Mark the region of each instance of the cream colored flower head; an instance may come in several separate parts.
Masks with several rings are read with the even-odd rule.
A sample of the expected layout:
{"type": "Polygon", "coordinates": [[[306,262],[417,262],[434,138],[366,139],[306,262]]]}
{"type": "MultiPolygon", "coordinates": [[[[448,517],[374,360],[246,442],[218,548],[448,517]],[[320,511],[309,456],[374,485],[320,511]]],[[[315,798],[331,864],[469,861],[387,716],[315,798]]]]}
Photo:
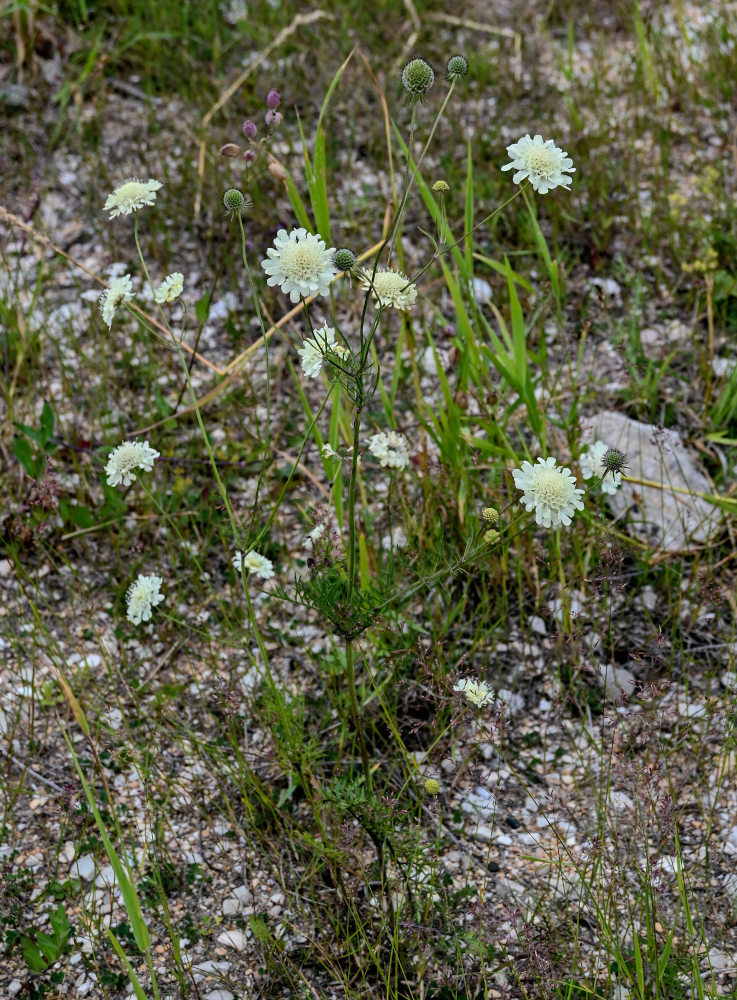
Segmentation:
{"type": "Polygon", "coordinates": [[[514,169],[513,183],[518,184],[528,178],[535,191],[543,194],[559,186],[569,188],[572,178],[566,174],[574,171],[573,162],[566,153],[554,144],[553,140],[544,140],[538,133],[532,140],[528,134],[506,148],[512,162],[500,167],[504,171],[514,169]]]}
{"type": "Polygon", "coordinates": [[[183,288],[183,274],[177,272],[173,272],[165,277],[165,279],[159,284],[154,293],[155,301],[159,304],[170,303],[174,301],[182,294],[183,288]]]}
{"type": "Polygon", "coordinates": [[[603,457],[609,449],[605,443],[599,440],[589,447],[588,451],[581,455],[579,462],[583,478],[587,480],[597,477],[601,479],[600,486],[603,493],[611,495],[615,494],[622,483],[622,474],[618,472],[611,473],[607,471],[603,461],[603,457]]]}
{"type": "Polygon", "coordinates": [[[233,557],[232,562],[234,566],[240,573],[243,568],[247,572],[260,577],[265,580],[269,579],[275,575],[272,562],[267,558],[260,555],[256,552],[252,550],[245,554],[238,550],[233,557]]]}
{"type": "Polygon", "coordinates": [[[160,453],[149,446],[148,440],[144,441],[125,441],[112,450],[108,457],[108,461],[105,467],[108,485],[115,487],[120,486],[127,486],[137,479],[134,469],[149,471],[153,470],[154,460],[159,457],[160,453]]]}
{"type": "Polygon", "coordinates": [[[483,680],[475,680],[471,678],[462,678],[453,685],[453,690],[462,693],[471,704],[481,707],[494,702],[494,693],[483,680]]]}
{"type": "Polygon", "coordinates": [[[374,457],[378,459],[382,467],[402,469],[409,465],[410,455],[410,444],[404,436],[394,431],[387,432],[381,432],[368,439],[368,450],[374,457]]]}
{"type": "Polygon", "coordinates": [[[370,289],[378,307],[393,307],[399,310],[409,310],[417,298],[417,289],[403,273],[388,269],[379,269],[372,278],[371,272],[365,271],[361,273],[361,281],[365,288],[370,289]]]}
{"type": "Polygon", "coordinates": [[[279,286],[294,304],[302,298],[318,294],[327,296],[332,279],[337,272],[334,260],[335,248],[327,248],[322,239],[301,228],[288,232],[280,229],[274,241],[274,247],[267,250],[267,259],[262,260],[261,265],[268,277],[267,282],[269,286],[279,286]]]}
{"type": "Polygon", "coordinates": [[[323,362],[328,354],[336,349],[335,330],[325,325],[319,329],[315,331],[314,339],[306,338],[303,347],[297,351],[301,358],[303,374],[311,378],[318,378],[323,362]]]}
{"type": "Polygon", "coordinates": [[[110,220],[120,215],[127,215],[145,206],[152,206],[156,199],[156,191],[162,187],[161,183],[155,180],[142,181],[138,179],[128,179],[114,190],[108,197],[103,209],[110,212],[110,220]]]}
{"type": "Polygon", "coordinates": [[[108,287],[99,298],[99,307],[104,321],[110,330],[117,307],[133,298],[131,277],[127,274],[122,277],[113,279],[108,287]]]}
{"type": "Polygon", "coordinates": [[[561,525],[569,525],[576,511],[583,509],[583,490],[576,488],[576,482],[569,469],[558,467],[553,457],[546,459],[538,458],[535,466],[527,461],[523,462],[521,469],[515,469],[512,474],[517,488],[524,492],[520,502],[528,512],[534,510],[536,523],[549,528],[561,525]]]}
{"type": "Polygon", "coordinates": [[[161,577],[154,575],[139,575],[129,588],[127,595],[127,619],[134,624],[150,620],[152,616],[152,609],[164,600],[164,596],[160,591],[161,585],[163,581],[161,577]]]}

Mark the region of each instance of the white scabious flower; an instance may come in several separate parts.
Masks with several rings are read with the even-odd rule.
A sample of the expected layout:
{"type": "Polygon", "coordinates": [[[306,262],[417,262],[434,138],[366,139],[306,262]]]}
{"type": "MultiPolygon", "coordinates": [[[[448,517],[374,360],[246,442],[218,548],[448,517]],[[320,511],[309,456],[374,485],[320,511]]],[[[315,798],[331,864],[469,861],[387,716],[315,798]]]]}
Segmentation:
{"type": "Polygon", "coordinates": [[[131,277],[127,274],[122,277],[113,279],[110,285],[102,294],[99,299],[99,307],[104,321],[110,330],[115,312],[121,304],[133,298],[132,291],[131,277]]]}
{"type": "Polygon", "coordinates": [[[590,446],[587,452],[581,455],[579,463],[583,477],[587,480],[596,477],[601,479],[600,485],[602,492],[611,495],[616,493],[622,482],[622,476],[620,472],[608,472],[603,461],[603,457],[609,449],[605,443],[599,440],[590,446]]]}
{"type": "Polygon", "coordinates": [[[110,220],[120,215],[127,215],[145,206],[150,206],[154,204],[156,199],[156,191],[162,187],[161,183],[155,180],[142,181],[136,178],[127,180],[116,188],[108,197],[103,209],[110,212],[110,220]]]}
{"type": "Polygon", "coordinates": [[[361,281],[365,288],[370,288],[375,299],[377,307],[393,307],[399,310],[409,310],[417,298],[417,289],[403,273],[389,269],[378,269],[373,276],[367,271],[361,272],[361,281]]]}
{"type": "Polygon", "coordinates": [[[313,545],[325,534],[326,528],[325,523],[319,523],[309,532],[308,532],[306,537],[311,541],[313,545]]]}
{"type": "Polygon", "coordinates": [[[526,461],[522,463],[522,468],[513,470],[513,475],[516,487],[524,492],[520,502],[528,512],[534,510],[536,523],[549,528],[570,524],[576,510],[583,510],[582,498],[584,491],[577,488],[575,479],[568,468],[557,467],[554,457],[545,460],[539,457],[535,466],[526,461]]]}
{"type": "Polygon", "coordinates": [[[463,693],[466,698],[470,703],[480,707],[487,705],[494,701],[494,693],[483,680],[475,680],[471,678],[462,678],[453,685],[453,690],[463,693]]]}
{"type": "Polygon", "coordinates": [[[252,550],[245,554],[237,550],[232,559],[232,563],[239,573],[244,567],[246,571],[260,577],[265,580],[269,579],[275,575],[272,562],[268,559],[252,550]]]}
{"type": "Polygon", "coordinates": [[[149,471],[153,469],[154,460],[159,457],[160,453],[149,446],[148,440],[144,441],[126,441],[112,450],[108,457],[108,461],[105,467],[108,485],[115,487],[120,485],[127,486],[137,479],[134,469],[149,471]]]}
{"type": "Polygon", "coordinates": [[[301,298],[315,294],[328,295],[331,280],[337,272],[334,260],[335,247],[327,249],[322,239],[301,228],[288,232],[284,229],[279,230],[274,241],[274,247],[267,250],[267,259],[262,260],[261,265],[268,277],[267,284],[271,286],[278,285],[294,304],[301,298]]]}
{"type": "Polygon", "coordinates": [[[404,436],[394,431],[382,432],[372,436],[368,441],[368,451],[379,460],[381,466],[400,469],[406,468],[409,464],[410,452],[410,444],[404,436]]]}
{"type": "Polygon", "coordinates": [[[316,331],[314,339],[305,338],[304,345],[298,352],[302,360],[302,369],[304,374],[311,378],[318,378],[326,354],[336,348],[335,329],[325,325],[316,331]]]}
{"type": "Polygon", "coordinates": [[[172,302],[182,294],[183,288],[183,274],[177,272],[173,272],[165,277],[165,279],[159,284],[154,293],[155,301],[160,304],[172,302]]]}
{"type": "Polygon", "coordinates": [[[138,624],[142,621],[149,621],[152,616],[152,608],[164,601],[164,595],[159,591],[163,582],[162,578],[156,575],[139,575],[129,588],[127,594],[127,619],[134,624],[138,624]]]}
{"type": "Polygon", "coordinates": [[[335,451],[329,443],[325,443],[322,447],[321,452],[323,459],[336,459],[340,460],[341,456],[335,451]]]}
{"type": "Polygon", "coordinates": [[[565,174],[576,171],[571,158],[551,140],[544,140],[538,133],[533,139],[527,134],[515,143],[507,147],[507,152],[513,161],[501,167],[503,171],[512,169],[516,171],[512,180],[516,185],[528,178],[534,190],[543,194],[559,186],[569,188],[572,178],[565,174]]]}

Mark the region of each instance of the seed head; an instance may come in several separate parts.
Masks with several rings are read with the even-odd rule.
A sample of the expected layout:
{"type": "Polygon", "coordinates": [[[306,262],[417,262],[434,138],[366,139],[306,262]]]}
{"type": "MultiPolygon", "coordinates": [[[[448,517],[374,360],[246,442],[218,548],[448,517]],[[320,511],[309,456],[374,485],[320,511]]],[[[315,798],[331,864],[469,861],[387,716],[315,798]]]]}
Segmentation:
{"type": "Polygon", "coordinates": [[[228,214],[232,217],[236,216],[241,217],[247,210],[249,206],[249,202],[240,190],[235,188],[231,188],[226,191],[223,197],[223,201],[228,214]]]}
{"type": "Polygon", "coordinates": [[[608,472],[613,476],[618,473],[622,473],[627,467],[627,456],[621,451],[617,449],[609,448],[603,455],[601,460],[605,476],[608,472]]]}
{"type": "Polygon", "coordinates": [[[428,62],[420,57],[409,62],[404,68],[402,75],[402,83],[411,100],[422,100],[432,87],[435,79],[434,71],[428,62]]]}
{"type": "Polygon", "coordinates": [[[352,251],[346,248],[341,248],[336,251],[334,258],[334,263],[339,272],[348,272],[356,265],[356,256],[352,251]]]}
{"type": "Polygon", "coordinates": [[[437,795],[440,790],[440,786],[438,780],[431,778],[429,778],[424,781],[424,787],[426,791],[429,795],[437,795]]]}
{"type": "Polygon", "coordinates": [[[434,182],[431,189],[435,192],[443,193],[449,190],[449,185],[443,180],[441,179],[434,182]]]}
{"type": "Polygon", "coordinates": [[[456,81],[465,77],[468,71],[468,63],[466,59],[463,55],[458,54],[450,58],[447,65],[448,78],[452,81],[456,81]]]}
{"type": "Polygon", "coordinates": [[[500,518],[499,512],[495,508],[489,507],[481,509],[481,519],[486,522],[492,525],[498,525],[500,518]]]}

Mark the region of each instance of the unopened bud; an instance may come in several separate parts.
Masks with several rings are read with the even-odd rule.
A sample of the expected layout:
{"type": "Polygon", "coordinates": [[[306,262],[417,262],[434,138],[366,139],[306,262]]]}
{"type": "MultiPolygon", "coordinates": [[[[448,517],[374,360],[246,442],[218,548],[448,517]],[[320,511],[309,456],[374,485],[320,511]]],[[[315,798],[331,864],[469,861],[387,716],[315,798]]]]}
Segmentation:
{"type": "Polygon", "coordinates": [[[353,252],[346,248],[342,248],[337,250],[334,256],[334,263],[339,272],[348,272],[356,265],[356,257],[353,252]]]}
{"type": "Polygon", "coordinates": [[[258,130],[256,124],[251,120],[246,120],[243,124],[243,134],[246,139],[251,140],[256,136],[258,130]]]}
{"type": "Polygon", "coordinates": [[[277,127],[283,119],[281,113],[275,110],[269,109],[265,115],[265,121],[268,127],[277,127]]]}
{"type": "Polygon", "coordinates": [[[240,147],[233,143],[228,143],[219,148],[219,155],[233,158],[241,155],[242,151],[240,147]]]}
{"type": "Polygon", "coordinates": [[[269,92],[266,101],[268,109],[276,109],[280,106],[281,100],[281,96],[279,91],[273,88],[269,92]]]}
{"type": "Polygon", "coordinates": [[[402,84],[411,99],[422,99],[433,86],[435,75],[433,69],[426,60],[418,58],[409,62],[404,68],[402,75],[402,84]]]}
{"type": "Polygon", "coordinates": [[[452,81],[456,81],[465,77],[468,71],[468,62],[464,56],[459,54],[451,57],[447,65],[448,78],[452,81]]]}
{"type": "Polygon", "coordinates": [[[437,795],[440,790],[440,786],[438,780],[431,778],[429,778],[424,781],[424,787],[426,791],[429,795],[437,795]]]}
{"type": "Polygon", "coordinates": [[[495,525],[499,524],[500,517],[499,513],[495,508],[489,507],[481,509],[481,516],[482,520],[490,524],[495,525]]]}

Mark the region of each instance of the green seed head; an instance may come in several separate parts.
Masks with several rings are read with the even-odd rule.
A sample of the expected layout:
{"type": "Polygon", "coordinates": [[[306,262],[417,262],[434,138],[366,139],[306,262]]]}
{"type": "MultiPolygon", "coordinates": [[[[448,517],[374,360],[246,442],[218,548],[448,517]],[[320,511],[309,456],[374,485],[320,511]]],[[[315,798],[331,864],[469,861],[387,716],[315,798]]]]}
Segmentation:
{"type": "Polygon", "coordinates": [[[440,786],[438,781],[431,778],[429,778],[424,781],[424,785],[426,792],[430,795],[437,795],[440,790],[440,786]]]}
{"type": "Polygon", "coordinates": [[[483,538],[486,543],[492,547],[497,545],[499,541],[500,537],[500,532],[494,529],[490,529],[484,534],[483,538]]]}
{"type": "Polygon", "coordinates": [[[619,450],[610,448],[602,455],[602,463],[605,471],[604,474],[609,473],[613,475],[617,473],[622,473],[627,467],[627,456],[619,450]]]}
{"type": "Polygon", "coordinates": [[[463,55],[458,54],[452,57],[449,61],[447,67],[448,78],[452,81],[456,81],[465,77],[468,71],[468,63],[466,59],[463,55]]]}
{"type": "Polygon", "coordinates": [[[422,99],[433,86],[435,75],[433,70],[429,63],[423,59],[418,58],[409,62],[404,68],[402,75],[402,83],[411,100],[422,99]]]}
{"type": "Polygon", "coordinates": [[[232,188],[225,192],[223,199],[225,207],[229,215],[233,216],[242,216],[249,206],[249,202],[240,190],[232,188]]]}
{"type": "Polygon", "coordinates": [[[356,263],[356,257],[354,253],[346,248],[342,248],[337,250],[334,256],[334,263],[339,272],[347,272],[352,270],[356,263]]]}

